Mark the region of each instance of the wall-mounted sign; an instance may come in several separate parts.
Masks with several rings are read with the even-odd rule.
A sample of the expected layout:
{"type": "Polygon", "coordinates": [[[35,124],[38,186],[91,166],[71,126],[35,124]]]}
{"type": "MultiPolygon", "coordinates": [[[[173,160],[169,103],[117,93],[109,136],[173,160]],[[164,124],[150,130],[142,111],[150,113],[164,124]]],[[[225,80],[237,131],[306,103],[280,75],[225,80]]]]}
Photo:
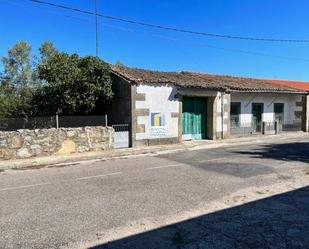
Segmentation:
{"type": "Polygon", "coordinates": [[[160,113],[151,113],[151,135],[156,136],[165,136],[166,133],[165,128],[165,119],[164,114],[160,113]]]}

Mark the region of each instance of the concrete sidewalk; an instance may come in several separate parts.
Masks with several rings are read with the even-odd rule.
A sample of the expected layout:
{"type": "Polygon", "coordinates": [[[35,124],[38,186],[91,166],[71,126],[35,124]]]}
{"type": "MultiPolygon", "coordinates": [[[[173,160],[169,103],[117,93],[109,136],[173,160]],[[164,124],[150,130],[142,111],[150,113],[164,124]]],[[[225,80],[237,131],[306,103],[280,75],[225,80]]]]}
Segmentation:
{"type": "Polygon", "coordinates": [[[116,158],[121,158],[142,155],[152,155],[180,151],[204,149],[245,144],[260,143],[270,143],[278,141],[285,140],[290,138],[305,137],[309,138],[309,134],[301,132],[293,132],[289,133],[285,133],[278,135],[274,135],[264,136],[260,135],[240,138],[233,138],[222,140],[220,140],[187,141],[180,144],[162,145],[139,148],[134,148],[116,149],[107,151],[93,152],[79,153],[62,156],[58,156],[38,157],[26,159],[0,161],[0,170],[30,168],[38,168],[48,166],[60,166],[73,164],[84,161],[94,160],[101,161],[116,158]]]}

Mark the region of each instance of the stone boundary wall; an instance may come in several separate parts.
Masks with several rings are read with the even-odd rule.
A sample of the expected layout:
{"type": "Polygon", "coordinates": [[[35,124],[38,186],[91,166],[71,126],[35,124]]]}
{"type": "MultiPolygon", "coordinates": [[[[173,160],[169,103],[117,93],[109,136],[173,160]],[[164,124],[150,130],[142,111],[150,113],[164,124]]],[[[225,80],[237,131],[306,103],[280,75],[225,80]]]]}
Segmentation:
{"type": "Polygon", "coordinates": [[[9,132],[0,132],[0,160],[17,159],[21,159],[33,157],[37,157],[57,155],[67,155],[73,153],[79,153],[93,151],[101,151],[113,149],[114,135],[114,129],[111,127],[84,127],[82,128],[70,128],[26,130],[21,130],[9,132]]]}

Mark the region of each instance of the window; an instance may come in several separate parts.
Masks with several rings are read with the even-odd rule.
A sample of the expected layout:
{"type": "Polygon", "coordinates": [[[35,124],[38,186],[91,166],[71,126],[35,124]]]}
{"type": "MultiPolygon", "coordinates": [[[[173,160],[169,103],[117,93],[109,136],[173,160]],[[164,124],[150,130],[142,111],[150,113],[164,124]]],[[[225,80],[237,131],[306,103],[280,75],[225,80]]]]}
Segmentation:
{"type": "Polygon", "coordinates": [[[240,122],[241,107],[241,103],[239,102],[231,102],[231,110],[230,114],[231,120],[231,125],[232,127],[239,126],[240,122]]]}

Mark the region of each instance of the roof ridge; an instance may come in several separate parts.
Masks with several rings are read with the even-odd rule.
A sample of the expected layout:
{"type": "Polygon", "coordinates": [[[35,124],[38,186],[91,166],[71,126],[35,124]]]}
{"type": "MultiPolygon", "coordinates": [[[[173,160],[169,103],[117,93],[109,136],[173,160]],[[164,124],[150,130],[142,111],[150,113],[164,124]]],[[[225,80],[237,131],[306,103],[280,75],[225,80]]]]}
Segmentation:
{"type": "Polygon", "coordinates": [[[240,76],[224,74],[213,73],[205,72],[188,71],[183,71],[183,70],[179,72],[184,73],[186,73],[199,74],[215,76],[224,77],[228,77],[242,79],[246,79],[259,80],[263,80],[265,79],[252,77],[246,76],[240,76]]]}
{"type": "Polygon", "coordinates": [[[261,79],[269,81],[280,81],[289,82],[302,83],[309,84],[309,81],[295,80],[280,79],[276,79],[262,78],[258,78],[261,79]]]}
{"type": "Polygon", "coordinates": [[[110,65],[113,70],[113,67],[124,68],[143,71],[148,71],[160,73],[179,73],[176,71],[163,71],[152,69],[146,69],[134,67],[130,67],[125,65],[115,65],[112,64],[110,65]]]}
{"type": "Polygon", "coordinates": [[[124,65],[119,65],[111,64],[111,68],[113,69],[113,67],[124,68],[143,71],[146,72],[148,72],[147,71],[159,73],[172,73],[179,74],[186,73],[199,74],[215,76],[219,76],[236,78],[247,79],[257,80],[270,81],[277,81],[294,82],[305,83],[309,83],[309,81],[294,80],[280,79],[264,78],[245,76],[235,75],[223,74],[206,72],[198,71],[185,70],[175,71],[164,71],[153,69],[147,69],[135,67],[131,67],[124,65]]]}

